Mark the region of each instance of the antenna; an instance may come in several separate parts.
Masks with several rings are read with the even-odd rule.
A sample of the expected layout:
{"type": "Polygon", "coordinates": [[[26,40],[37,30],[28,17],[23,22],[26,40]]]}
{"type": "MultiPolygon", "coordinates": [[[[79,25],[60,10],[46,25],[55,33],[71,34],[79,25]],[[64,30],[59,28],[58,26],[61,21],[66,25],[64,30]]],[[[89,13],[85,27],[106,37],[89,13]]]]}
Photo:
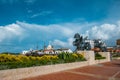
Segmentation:
{"type": "Polygon", "coordinates": [[[44,41],[44,47],[43,45],[45,51],[46,48],[46,45],[44,41]]]}
{"type": "Polygon", "coordinates": [[[39,45],[38,47],[38,43],[37,41],[36,48],[38,51],[39,45]]]}

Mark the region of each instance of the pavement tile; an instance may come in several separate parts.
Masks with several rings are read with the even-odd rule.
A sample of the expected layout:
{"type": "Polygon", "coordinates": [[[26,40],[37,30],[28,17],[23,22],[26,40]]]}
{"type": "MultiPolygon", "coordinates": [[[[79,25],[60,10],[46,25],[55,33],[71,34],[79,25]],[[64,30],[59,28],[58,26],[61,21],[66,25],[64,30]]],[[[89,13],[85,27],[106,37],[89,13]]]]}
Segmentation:
{"type": "Polygon", "coordinates": [[[21,80],[120,80],[120,60],[113,60],[113,61],[105,63],[93,65],[91,66],[82,67],[74,69],[64,71],[60,72],[53,73],[45,75],[43,75],[35,77],[23,79],[21,80]]]}
{"type": "Polygon", "coordinates": [[[88,76],[77,74],[65,72],[58,72],[60,73],[55,73],[46,75],[40,76],[34,78],[24,79],[25,80],[107,80],[109,79],[99,78],[88,76]]]}

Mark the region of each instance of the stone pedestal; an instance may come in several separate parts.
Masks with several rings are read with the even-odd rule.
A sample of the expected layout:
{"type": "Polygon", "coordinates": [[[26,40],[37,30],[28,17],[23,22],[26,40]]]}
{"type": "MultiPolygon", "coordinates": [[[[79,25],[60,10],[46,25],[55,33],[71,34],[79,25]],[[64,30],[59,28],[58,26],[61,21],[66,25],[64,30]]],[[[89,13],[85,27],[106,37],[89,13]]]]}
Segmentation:
{"type": "Polygon", "coordinates": [[[84,55],[84,56],[89,63],[89,65],[91,65],[95,64],[95,55],[94,51],[77,51],[77,53],[84,55]]]}
{"type": "MultiPolygon", "coordinates": [[[[78,51],[76,52],[84,56],[89,63],[89,65],[91,65],[96,64],[95,55],[94,51],[78,51]]],[[[100,52],[98,53],[104,57],[106,57],[105,62],[111,61],[110,60],[110,52],[100,52]]],[[[99,61],[101,60],[97,60],[99,61]]],[[[100,62],[96,62],[98,63],[100,62]]]]}

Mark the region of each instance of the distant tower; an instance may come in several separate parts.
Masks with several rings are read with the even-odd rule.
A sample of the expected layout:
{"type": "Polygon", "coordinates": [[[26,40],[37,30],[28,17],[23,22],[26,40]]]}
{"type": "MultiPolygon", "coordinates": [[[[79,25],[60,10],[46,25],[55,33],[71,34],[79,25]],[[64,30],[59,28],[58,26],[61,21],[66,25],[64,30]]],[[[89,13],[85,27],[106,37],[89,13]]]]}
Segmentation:
{"type": "Polygon", "coordinates": [[[44,51],[46,49],[46,45],[44,41],[44,51]]]}
{"type": "Polygon", "coordinates": [[[53,46],[51,45],[51,41],[49,41],[49,44],[47,48],[48,50],[53,49],[53,46]]]}
{"type": "Polygon", "coordinates": [[[36,47],[37,51],[39,47],[38,48],[38,43],[37,41],[36,47]]]}

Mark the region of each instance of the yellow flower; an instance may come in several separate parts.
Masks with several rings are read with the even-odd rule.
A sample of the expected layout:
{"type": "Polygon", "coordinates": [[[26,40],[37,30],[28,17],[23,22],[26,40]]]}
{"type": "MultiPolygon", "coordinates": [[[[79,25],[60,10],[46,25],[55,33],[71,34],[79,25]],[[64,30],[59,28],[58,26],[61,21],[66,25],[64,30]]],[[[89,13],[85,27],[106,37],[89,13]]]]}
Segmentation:
{"type": "Polygon", "coordinates": [[[50,58],[54,59],[58,59],[58,56],[53,56],[50,58]]]}
{"type": "Polygon", "coordinates": [[[71,55],[76,58],[78,58],[78,55],[74,53],[71,55]]]}
{"type": "Polygon", "coordinates": [[[41,57],[36,57],[37,60],[41,60],[41,57]]]}

